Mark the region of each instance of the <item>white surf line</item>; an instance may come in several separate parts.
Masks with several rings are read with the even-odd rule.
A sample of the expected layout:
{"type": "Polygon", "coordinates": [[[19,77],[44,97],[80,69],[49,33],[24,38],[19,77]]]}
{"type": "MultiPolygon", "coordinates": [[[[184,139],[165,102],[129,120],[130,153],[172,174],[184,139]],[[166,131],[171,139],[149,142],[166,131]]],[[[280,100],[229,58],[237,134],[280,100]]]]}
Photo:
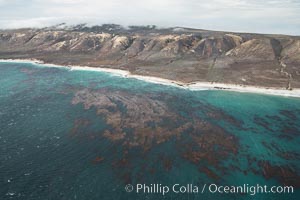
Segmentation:
{"type": "Polygon", "coordinates": [[[196,83],[192,85],[189,85],[189,89],[192,90],[198,90],[202,88],[209,87],[213,87],[214,89],[221,90],[231,91],[238,92],[250,93],[263,94],[273,95],[291,97],[300,97],[300,89],[286,90],[287,89],[275,88],[268,88],[252,86],[247,86],[230,84],[216,83],[194,82],[196,83]]]}
{"type": "Polygon", "coordinates": [[[72,65],[68,65],[68,66],[45,63],[43,61],[34,59],[0,59],[0,62],[23,63],[30,63],[40,65],[47,67],[66,68],[70,70],[70,71],[74,70],[89,71],[104,72],[119,76],[126,78],[132,78],[152,83],[157,84],[172,86],[193,91],[208,90],[221,90],[239,92],[249,93],[264,94],[281,96],[292,97],[300,97],[300,89],[287,90],[280,88],[269,88],[254,86],[249,86],[230,84],[221,83],[201,82],[185,83],[178,81],[156,77],[150,76],[136,75],[132,74],[128,71],[119,69],[115,69],[99,67],[80,66],[72,65]]]}

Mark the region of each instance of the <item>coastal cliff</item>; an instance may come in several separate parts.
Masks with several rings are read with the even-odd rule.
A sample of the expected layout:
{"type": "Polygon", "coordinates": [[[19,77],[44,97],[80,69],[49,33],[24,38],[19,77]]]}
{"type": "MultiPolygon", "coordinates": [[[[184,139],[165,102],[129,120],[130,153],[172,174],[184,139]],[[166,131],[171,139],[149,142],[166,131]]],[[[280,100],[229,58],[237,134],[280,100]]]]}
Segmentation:
{"type": "Polygon", "coordinates": [[[94,67],[106,67],[127,70],[133,74],[159,77],[188,83],[197,81],[281,88],[289,89],[300,88],[300,36],[294,36],[223,32],[184,28],[172,28],[158,29],[153,26],[133,26],[126,28],[112,24],[89,27],[82,25],[67,27],[57,26],[40,29],[28,29],[0,30],[0,59],[38,59],[48,63],[67,65],[80,65],[94,67]]]}

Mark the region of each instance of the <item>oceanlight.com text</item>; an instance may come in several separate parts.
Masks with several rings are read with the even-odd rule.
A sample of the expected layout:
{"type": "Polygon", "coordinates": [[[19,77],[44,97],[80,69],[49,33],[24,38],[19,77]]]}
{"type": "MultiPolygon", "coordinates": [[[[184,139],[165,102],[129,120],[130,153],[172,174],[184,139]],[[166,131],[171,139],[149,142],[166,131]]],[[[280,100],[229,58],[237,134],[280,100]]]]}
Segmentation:
{"type": "Polygon", "coordinates": [[[251,185],[247,184],[231,186],[227,185],[219,185],[214,183],[212,184],[205,184],[201,185],[189,184],[182,185],[182,184],[167,185],[159,184],[139,184],[133,185],[129,184],[125,186],[125,192],[134,192],[138,194],[158,194],[165,195],[169,193],[182,194],[186,193],[191,194],[202,194],[206,193],[217,194],[215,193],[224,194],[246,194],[250,195],[263,194],[291,194],[295,192],[293,186],[272,186],[256,184],[257,185],[251,185]]]}

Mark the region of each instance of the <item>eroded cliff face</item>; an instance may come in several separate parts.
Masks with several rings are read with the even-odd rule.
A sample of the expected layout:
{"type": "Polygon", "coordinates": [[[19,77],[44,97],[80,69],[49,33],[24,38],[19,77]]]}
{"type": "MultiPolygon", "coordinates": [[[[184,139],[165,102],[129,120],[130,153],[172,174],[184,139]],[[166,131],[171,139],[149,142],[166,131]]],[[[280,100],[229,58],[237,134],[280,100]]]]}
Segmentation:
{"type": "Polygon", "coordinates": [[[300,37],[277,35],[266,35],[217,32],[192,29],[149,29],[129,30],[125,29],[111,30],[99,30],[95,31],[83,29],[65,29],[49,28],[47,29],[32,29],[4,30],[0,31],[0,58],[34,58],[57,64],[69,65],[73,64],[97,67],[103,66],[128,70],[135,74],[156,76],[185,82],[204,81],[263,86],[269,87],[294,88],[300,88],[300,37]]]}

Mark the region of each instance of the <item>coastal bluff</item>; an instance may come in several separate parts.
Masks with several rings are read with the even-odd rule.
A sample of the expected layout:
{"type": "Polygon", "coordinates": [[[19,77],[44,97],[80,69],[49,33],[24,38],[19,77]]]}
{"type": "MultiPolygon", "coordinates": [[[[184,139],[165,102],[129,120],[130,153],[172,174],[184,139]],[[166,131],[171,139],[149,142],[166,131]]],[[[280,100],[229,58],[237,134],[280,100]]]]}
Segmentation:
{"type": "Polygon", "coordinates": [[[300,36],[275,35],[244,33],[237,33],[186,28],[179,27],[158,29],[154,26],[131,26],[125,28],[119,25],[111,24],[89,27],[84,25],[70,26],[56,26],[39,29],[29,29],[0,30],[0,59],[37,59],[49,63],[64,65],[78,65],[94,67],[102,67],[126,70],[133,74],[158,77],[186,83],[197,82],[210,82],[287,89],[300,88],[300,36]]]}

